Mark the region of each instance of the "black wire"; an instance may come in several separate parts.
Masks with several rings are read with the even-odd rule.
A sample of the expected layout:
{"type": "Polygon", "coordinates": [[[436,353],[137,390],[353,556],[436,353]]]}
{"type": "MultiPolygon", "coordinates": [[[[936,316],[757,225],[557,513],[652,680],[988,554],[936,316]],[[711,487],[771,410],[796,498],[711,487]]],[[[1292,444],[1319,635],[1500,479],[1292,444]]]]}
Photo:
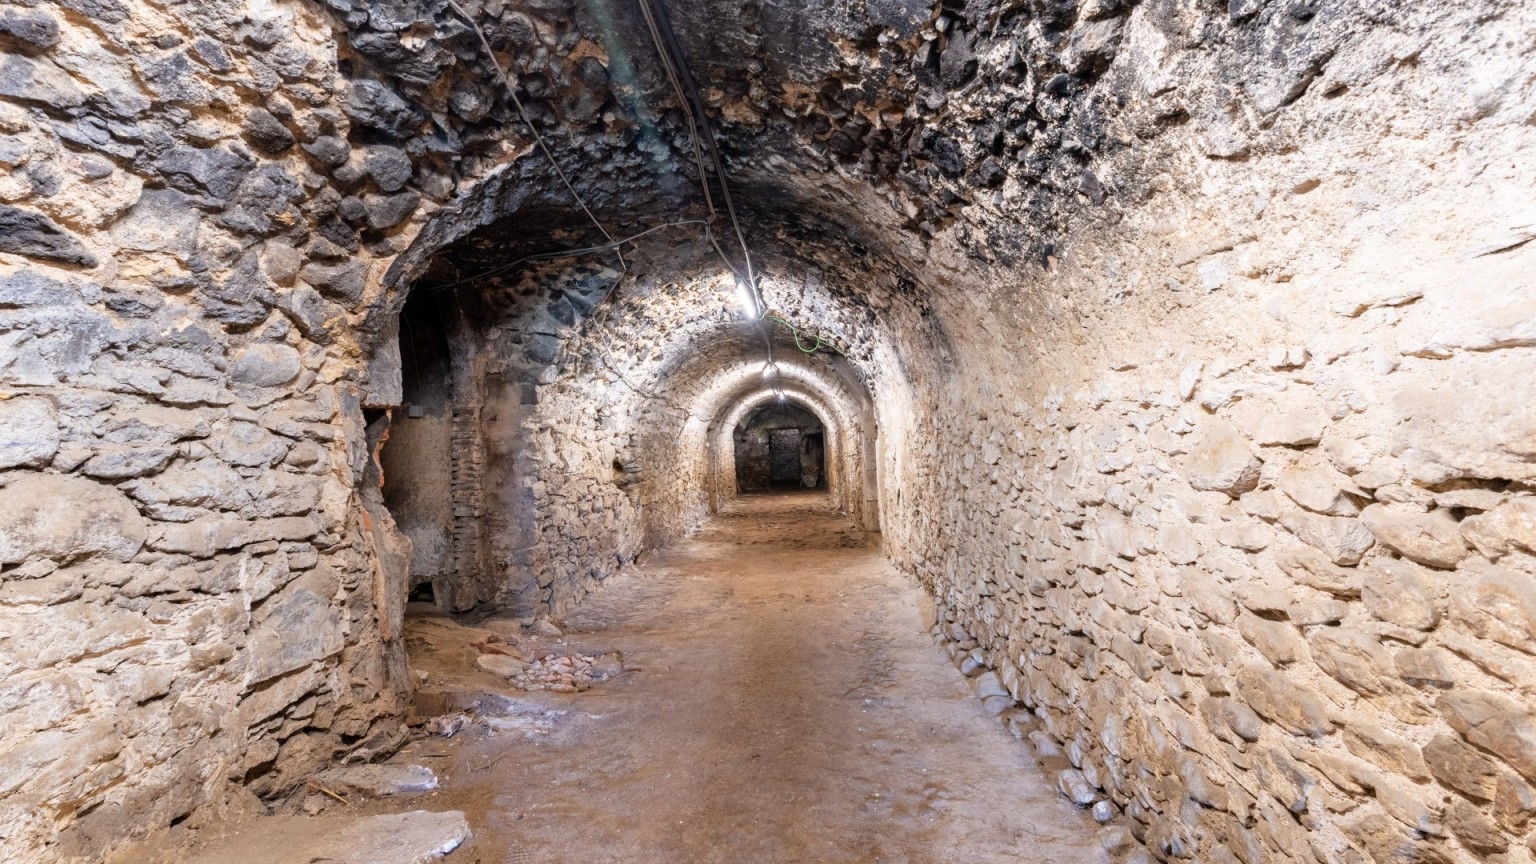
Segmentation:
{"type": "MultiPolygon", "coordinates": [[[[447,0],[447,5],[462,17],[474,31],[488,58],[496,70],[521,119],[531,132],[538,146],[550,162],[563,184],[579,206],[607,240],[616,245],[613,237],[593,213],[581,195],[577,192],[543,137],[530,118],[507,72],[496,55],[478,22],[454,0],[447,0]]],[[[620,251],[620,263],[627,272],[628,267],[620,251]]]]}
{"type": "Polygon", "coordinates": [[[416,346],[414,340],[414,332],[408,316],[403,311],[398,320],[404,323],[411,353],[413,377],[418,387],[422,385],[419,363],[416,346]]]}
{"type": "Polygon", "coordinates": [[[688,124],[690,141],[696,167],[703,192],[707,209],[711,217],[717,215],[707,175],[704,166],[697,119],[688,101],[678,77],[677,69],[669,53],[662,46],[662,41],[652,4],[646,0],[641,0],[640,7],[653,45],[657,51],[688,124]]]}
{"type": "Polygon", "coordinates": [[[664,223],[650,228],[612,243],[529,255],[511,262],[471,276],[447,283],[430,286],[420,289],[430,294],[467,284],[505,272],[528,261],[574,257],[579,255],[611,250],[665,228],[696,224],[704,226],[707,236],[712,236],[708,222],[704,220],[694,219],[664,223]]]}
{"type": "MultiPolygon", "coordinates": [[[[711,125],[707,121],[708,116],[699,93],[699,87],[684,59],[683,52],[661,0],[641,0],[651,6],[655,14],[658,29],[677,67],[677,71],[685,86],[685,98],[695,115],[703,120],[703,139],[711,158],[728,215],[742,250],[749,280],[755,276],[750,254],[734,205],[727,180],[723,162],[711,125]]],[[[752,284],[752,290],[756,293],[756,285],[752,284]]]]}
{"type": "MultiPolygon", "coordinates": [[[[730,192],[723,160],[699,92],[699,87],[688,66],[662,0],[641,0],[642,10],[651,37],[688,120],[693,149],[708,212],[715,216],[714,201],[699,150],[700,137],[707,147],[728,216],[742,253],[746,272],[744,278],[757,312],[756,324],[764,341],[770,364],[774,360],[772,340],[761,318],[767,311],[760,292],[750,251],[730,192]]],[[[478,275],[427,289],[430,293],[445,290],[505,271],[531,260],[565,257],[612,249],[618,253],[621,267],[627,272],[629,267],[621,248],[623,244],[670,225],[699,224],[701,220],[668,223],[617,241],[595,215],[571,182],[542,135],[532,122],[508,73],[495,54],[483,30],[475,19],[455,0],[447,0],[447,5],[472,28],[523,122],[574,200],[609,243],[580,249],[531,255],[478,275]]],[[[703,222],[708,240],[727,267],[740,279],[743,275],[730,261],[713,235],[708,222],[703,222]]]]}
{"type": "MultiPolygon", "coordinates": [[[[706,111],[699,93],[699,87],[688,66],[662,0],[640,0],[649,6],[655,18],[653,33],[658,30],[666,46],[656,45],[669,69],[673,63],[684,84],[685,111],[691,110],[698,117],[703,130],[703,138],[711,158],[726,210],[742,252],[746,270],[746,282],[759,315],[767,311],[758,288],[750,251],[735,208],[722,158],[706,111]]],[[[758,328],[764,340],[770,362],[773,358],[772,341],[759,316],[758,328]]],[[[716,249],[725,260],[725,254],[716,243],[716,249]]],[[[651,24],[652,15],[648,13],[647,20],[651,24]]],[[[707,185],[707,179],[701,177],[701,181],[707,185]]]]}

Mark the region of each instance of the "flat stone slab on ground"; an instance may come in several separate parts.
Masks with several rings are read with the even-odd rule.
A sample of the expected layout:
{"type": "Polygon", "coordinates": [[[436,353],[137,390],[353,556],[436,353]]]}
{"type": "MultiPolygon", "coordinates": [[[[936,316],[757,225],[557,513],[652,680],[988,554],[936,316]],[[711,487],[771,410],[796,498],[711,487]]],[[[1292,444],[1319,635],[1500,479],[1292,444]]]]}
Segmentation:
{"type": "Polygon", "coordinates": [[[374,797],[414,794],[432,791],[438,787],[438,780],[432,769],[419,765],[364,764],[336,766],[328,769],[315,776],[315,781],[335,791],[347,791],[360,793],[374,797]]]}
{"type": "Polygon", "coordinates": [[[428,864],[454,851],[470,837],[469,826],[462,811],[415,811],[406,813],[361,817],[263,817],[192,858],[185,864],[309,864],[320,860],[332,864],[428,864]]]}

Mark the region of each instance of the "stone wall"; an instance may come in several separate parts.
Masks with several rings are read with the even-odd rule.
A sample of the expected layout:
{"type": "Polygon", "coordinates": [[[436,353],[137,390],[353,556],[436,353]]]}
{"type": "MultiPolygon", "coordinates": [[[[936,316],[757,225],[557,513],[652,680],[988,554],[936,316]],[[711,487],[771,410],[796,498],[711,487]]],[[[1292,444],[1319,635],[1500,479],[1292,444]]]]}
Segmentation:
{"type": "MultiPolygon", "coordinates": [[[[1536,544],[1529,515],[1536,504],[1536,414],[1509,387],[1536,374],[1535,294],[1530,172],[1519,169],[1532,138],[1530,88],[1486,85],[1462,60],[1470,50],[1493,78],[1520,65],[1502,38],[1449,12],[1431,29],[1315,34],[1335,47],[1302,99],[1277,112],[1261,90],[1230,94],[1223,113],[1196,117],[1170,140],[1094,166],[1124,202],[1077,217],[1067,238],[1030,275],[1015,354],[1028,358],[1022,369],[972,351],[973,385],[927,396],[905,496],[918,526],[887,549],[936,593],[950,650],[980,656],[1033,719],[1015,725],[1058,770],[1061,791],[1107,818],[1121,813],[1155,858],[1206,861],[1529,861],[1532,854],[1533,772],[1531,685],[1536,679],[1536,544]],[[945,446],[956,429],[969,430],[969,447],[945,446]]],[[[1118,60],[1104,74],[1120,93],[1145,94],[1174,85],[1192,110],[1191,81],[1221,80],[1218,59],[1166,43],[1142,8],[1131,14],[1118,60]]]]}
{"type": "MultiPolygon", "coordinates": [[[[346,116],[329,24],[312,10],[274,5],[248,15],[220,3],[194,11],[101,3],[8,9],[0,121],[7,170],[0,263],[0,428],[4,428],[0,502],[0,654],[4,660],[0,806],[8,859],[20,861],[94,860],[107,848],[207,806],[288,787],[319,761],[388,739],[402,679],[396,627],[380,598],[381,560],[392,553],[386,513],[365,507],[357,491],[369,463],[360,368],[330,327],[364,291],[366,264],[346,263],[344,225],[327,237],[295,237],[329,194],[331,213],[342,195],[296,140],[348,150],[346,128],[376,115],[346,116]]],[[[350,188],[387,194],[366,171],[361,149],[350,188]]],[[[410,206],[386,224],[369,208],[381,235],[410,214],[423,197],[411,191],[410,206]]]]}
{"type": "MultiPolygon", "coordinates": [[[[517,401],[523,406],[515,444],[508,442],[504,470],[489,477],[488,489],[510,510],[506,495],[514,495],[517,517],[531,519],[525,547],[497,551],[514,561],[513,580],[523,579],[533,594],[520,596],[516,609],[560,616],[598,583],[634,561],[644,547],[639,524],[638,467],[628,452],[637,395],[609,381],[595,380],[595,369],[628,362],[626,357],[581,357],[569,344],[588,321],[550,317],[523,332],[538,333],[523,345],[537,372],[506,377],[534,383],[521,386],[517,401]]],[[[566,290],[552,294],[555,305],[571,302],[563,298],[587,297],[582,313],[592,309],[622,281],[619,272],[600,270],[584,276],[574,287],[569,270],[556,277],[566,290]]],[[[622,350],[620,342],[596,350],[622,350]]]]}
{"type": "MultiPolygon", "coordinates": [[[[467,28],[446,11],[287,2],[71,0],[0,8],[0,658],[0,815],[8,861],[88,860],[176,820],[202,821],[293,786],[336,755],[391,747],[407,682],[399,630],[411,551],[383,505],[375,456],[399,399],[398,355],[384,343],[404,294],[382,279],[388,266],[458,187],[514,165],[522,195],[536,201],[551,181],[547,166],[518,160],[525,133],[514,132],[467,28]]],[[[583,73],[574,89],[606,92],[606,77],[567,57],[577,25],[559,16],[540,30],[564,46],[522,52],[523,62],[583,73]]],[[[550,91],[534,107],[561,104],[565,123],[603,123],[550,91]]],[[[499,47],[536,34],[501,28],[499,47]]]]}

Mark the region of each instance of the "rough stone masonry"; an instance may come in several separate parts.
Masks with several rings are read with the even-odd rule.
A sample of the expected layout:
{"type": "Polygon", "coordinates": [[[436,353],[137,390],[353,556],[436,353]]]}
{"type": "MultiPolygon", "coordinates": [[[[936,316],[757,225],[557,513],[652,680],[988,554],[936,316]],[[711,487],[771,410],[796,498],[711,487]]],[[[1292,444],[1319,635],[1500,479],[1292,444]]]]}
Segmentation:
{"type": "Polygon", "coordinates": [[[556,617],[644,552],[683,535],[735,491],[730,433],[765,389],[764,367],[824,424],[829,489],[937,599],[944,638],[992,685],[989,704],[1024,711],[1038,753],[1060,755],[1060,788],[1138,841],[1128,857],[1209,862],[1533,862],[1536,849],[1536,230],[1536,8],[1516,0],[980,0],[666,4],[726,163],[773,321],[747,322],[716,253],[692,127],[634,3],[589,0],[408,0],[6,0],[0,4],[0,845],[14,862],[91,861],[174,822],[208,823],[285,793],[327,762],[395,747],[411,680],[401,630],[407,592],[426,588],[444,609],[556,617]]]}

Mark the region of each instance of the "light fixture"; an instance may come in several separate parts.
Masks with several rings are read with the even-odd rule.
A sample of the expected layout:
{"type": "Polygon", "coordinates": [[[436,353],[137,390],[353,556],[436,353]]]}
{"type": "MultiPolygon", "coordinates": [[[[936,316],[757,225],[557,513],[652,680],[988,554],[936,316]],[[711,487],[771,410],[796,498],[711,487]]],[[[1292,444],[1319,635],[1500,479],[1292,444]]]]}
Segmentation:
{"type": "Polygon", "coordinates": [[[736,283],[739,297],[743,310],[749,318],[756,319],[758,316],[757,306],[750,287],[746,280],[738,277],[736,283]]]}
{"type": "Polygon", "coordinates": [[[778,400],[781,404],[786,401],[786,396],[784,392],[776,388],[775,391],[778,400]]]}
{"type": "Polygon", "coordinates": [[[771,360],[765,363],[762,374],[763,379],[772,379],[776,373],[776,369],[775,365],[771,360]]]}

